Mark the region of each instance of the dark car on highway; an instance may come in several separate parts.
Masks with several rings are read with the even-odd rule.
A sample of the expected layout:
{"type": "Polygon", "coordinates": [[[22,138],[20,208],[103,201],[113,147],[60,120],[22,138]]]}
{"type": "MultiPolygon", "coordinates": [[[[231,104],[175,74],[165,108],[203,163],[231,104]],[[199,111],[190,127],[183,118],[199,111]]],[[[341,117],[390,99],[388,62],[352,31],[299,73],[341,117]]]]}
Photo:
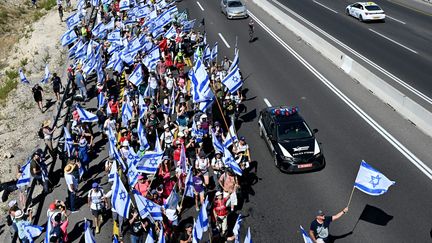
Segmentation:
{"type": "Polygon", "coordinates": [[[259,117],[259,127],[260,135],[266,142],[273,156],[274,163],[281,171],[290,173],[293,172],[302,172],[322,169],[325,165],[325,159],[319,144],[315,138],[315,134],[318,130],[317,129],[311,130],[304,119],[300,116],[298,107],[280,106],[278,107],[269,107],[262,110],[259,117]]]}

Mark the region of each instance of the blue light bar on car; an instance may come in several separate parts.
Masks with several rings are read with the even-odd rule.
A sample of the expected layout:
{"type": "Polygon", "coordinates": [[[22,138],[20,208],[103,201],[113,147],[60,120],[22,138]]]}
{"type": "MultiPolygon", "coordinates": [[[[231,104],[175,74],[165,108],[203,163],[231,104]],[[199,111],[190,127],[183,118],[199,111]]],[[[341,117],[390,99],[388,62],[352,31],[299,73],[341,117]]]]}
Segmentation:
{"type": "Polygon", "coordinates": [[[278,116],[288,116],[296,113],[300,110],[299,109],[298,107],[292,107],[288,108],[275,108],[271,110],[271,113],[278,116]]]}

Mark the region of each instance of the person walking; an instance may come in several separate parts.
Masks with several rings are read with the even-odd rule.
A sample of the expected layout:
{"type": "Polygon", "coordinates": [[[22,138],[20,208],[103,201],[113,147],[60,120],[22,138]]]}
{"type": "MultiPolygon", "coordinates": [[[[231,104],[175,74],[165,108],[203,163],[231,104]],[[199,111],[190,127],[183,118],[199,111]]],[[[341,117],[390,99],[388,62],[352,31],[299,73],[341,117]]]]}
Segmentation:
{"type": "Polygon", "coordinates": [[[309,231],[309,234],[314,243],[323,243],[332,242],[331,240],[331,236],[329,233],[329,229],[330,223],[340,218],[345,214],[348,212],[348,206],[341,211],[335,215],[331,216],[326,216],[324,212],[321,210],[318,211],[316,217],[311,223],[309,231]]]}
{"type": "Polygon", "coordinates": [[[55,94],[57,102],[60,101],[60,90],[64,88],[61,81],[60,77],[58,77],[57,73],[53,73],[52,82],[53,91],[55,94]]]}
{"type": "Polygon", "coordinates": [[[227,198],[223,198],[223,193],[219,191],[217,191],[215,197],[216,197],[213,206],[213,214],[214,218],[216,221],[216,227],[223,237],[226,234],[228,226],[227,217],[228,219],[228,210],[226,205],[227,203],[227,198]]]}
{"type": "Polygon", "coordinates": [[[32,220],[32,211],[30,208],[27,210],[27,214],[26,216],[22,210],[19,210],[15,211],[15,216],[14,221],[16,225],[18,232],[18,239],[19,237],[21,243],[29,243],[34,239],[28,239],[26,232],[26,226],[30,226],[32,224],[30,223],[32,220]],[[28,218],[25,217],[28,216],[28,218]]]}
{"type": "Polygon", "coordinates": [[[78,178],[73,174],[74,170],[76,170],[76,166],[70,163],[65,166],[64,171],[64,176],[67,186],[68,191],[69,203],[70,211],[73,213],[77,212],[75,207],[76,195],[77,191],[78,193],[78,178]]]}
{"type": "Polygon", "coordinates": [[[92,189],[89,191],[88,196],[88,203],[94,217],[93,224],[94,226],[95,224],[95,233],[99,235],[100,229],[100,224],[102,223],[103,219],[103,214],[105,210],[106,206],[106,201],[102,188],[100,188],[98,183],[94,182],[92,185],[92,189]]]}
{"type": "Polygon", "coordinates": [[[80,92],[80,94],[83,100],[86,101],[87,101],[87,91],[84,77],[82,73],[83,72],[81,68],[79,67],[77,67],[77,71],[75,75],[75,83],[80,92]]]}
{"type": "Polygon", "coordinates": [[[50,126],[51,122],[50,120],[45,120],[43,123],[43,127],[42,131],[44,136],[44,141],[46,145],[48,148],[50,154],[52,158],[53,157],[55,156],[54,148],[53,147],[52,140],[53,134],[56,129],[55,125],[52,129],[50,126]]]}
{"type": "Polygon", "coordinates": [[[33,96],[36,103],[37,103],[38,107],[43,114],[44,110],[43,112],[43,107],[42,100],[43,102],[43,97],[44,91],[43,93],[43,88],[37,84],[35,84],[32,89],[33,96]]]}
{"type": "Polygon", "coordinates": [[[30,170],[31,174],[35,180],[37,180],[38,183],[43,185],[43,189],[44,193],[48,193],[49,192],[48,185],[48,179],[46,178],[44,178],[43,171],[45,169],[43,165],[44,165],[41,157],[41,153],[40,151],[36,151],[33,155],[30,164],[30,170]]]}

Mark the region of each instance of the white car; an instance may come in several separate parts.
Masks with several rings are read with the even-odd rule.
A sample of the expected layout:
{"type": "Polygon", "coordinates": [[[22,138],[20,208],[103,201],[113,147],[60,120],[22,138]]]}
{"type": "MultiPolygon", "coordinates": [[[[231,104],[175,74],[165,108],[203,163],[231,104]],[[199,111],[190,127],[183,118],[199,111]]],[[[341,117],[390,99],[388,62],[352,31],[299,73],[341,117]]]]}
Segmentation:
{"type": "Polygon", "coordinates": [[[352,16],[356,18],[360,21],[380,21],[384,22],[386,17],[384,12],[376,3],[372,2],[358,2],[347,6],[346,9],[346,14],[350,16],[352,16]]]}

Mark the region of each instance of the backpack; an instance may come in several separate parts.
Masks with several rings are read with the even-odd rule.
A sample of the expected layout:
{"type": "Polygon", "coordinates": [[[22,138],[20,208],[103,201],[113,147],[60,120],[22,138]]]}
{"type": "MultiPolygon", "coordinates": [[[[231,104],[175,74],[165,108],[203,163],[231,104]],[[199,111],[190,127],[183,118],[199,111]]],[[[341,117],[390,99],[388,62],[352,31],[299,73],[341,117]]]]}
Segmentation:
{"type": "Polygon", "coordinates": [[[43,127],[40,127],[40,128],[37,133],[37,134],[40,139],[44,139],[43,127]]]}

